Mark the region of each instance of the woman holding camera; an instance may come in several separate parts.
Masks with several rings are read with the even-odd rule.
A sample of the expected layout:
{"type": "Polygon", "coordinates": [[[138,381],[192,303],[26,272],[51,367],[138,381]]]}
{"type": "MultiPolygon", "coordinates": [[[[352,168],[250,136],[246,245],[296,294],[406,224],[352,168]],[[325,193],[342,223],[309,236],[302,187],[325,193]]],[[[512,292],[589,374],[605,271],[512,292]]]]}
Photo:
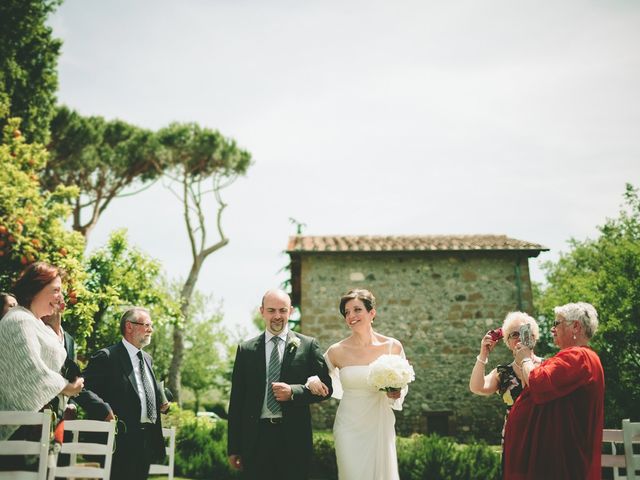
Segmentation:
{"type": "Polygon", "coordinates": [[[521,377],[526,387],[511,411],[505,434],[505,478],[518,480],[549,479],[599,479],[601,474],[601,449],[604,414],[604,373],[599,357],[587,344],[598,328],[597,312],[591,304],[581,302],[568,304],[554,309],[555,319],[552,330],[554,341],[561,348],[557,354],[539,365],[534,364],[532,350],[521,343],[516,347],[515,362],[521,366],[521,377]]]}
{"type": "MultiPolygon", "coordinates": [[[[498,365],[487,374],[485,374],[485,368],[488,362],[489,355],[501,338],[512,352],[515,358],[516,346],[521,342],[520,333],[523,326],[528,325],[527,329],[530,333],[532,349],[539,337],[539,327],[535,320],[529,315],[523,312],[515,311],[507,314],[501,329],[488,331],[481,341],[480,352],[473,367],[469,383],[469,388],[474,394],[487,396],[496,393],[500,395],[506,405],[505,424],[511,408],[515,401],[523,390],[523,386],[517,374],[519,369],[513,362],[505,365],[498,365]]],[[[542,359],[532,354],[532,361],[539,365],[542,359]]],[[[502,434],[504,441],[504,424],[502,434]]]]}

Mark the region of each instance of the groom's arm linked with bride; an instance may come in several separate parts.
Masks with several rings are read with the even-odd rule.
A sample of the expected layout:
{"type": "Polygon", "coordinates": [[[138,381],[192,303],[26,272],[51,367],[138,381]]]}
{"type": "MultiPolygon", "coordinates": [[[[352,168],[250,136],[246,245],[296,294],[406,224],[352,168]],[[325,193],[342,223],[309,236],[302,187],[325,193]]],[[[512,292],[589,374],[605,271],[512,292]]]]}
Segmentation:
{"type": "Polygon", "coordinates": [[[330,398],[333,385],[317,339],[296,333],[288,329],[288,320],[292,310],[290,296],[281,290],[270,290],[263,297],[260,311],[265,323],[265,331],[256,337],[241,343],[238,347],[234,364],[229,408],[228,447],[229,462],[232,468],[243,471],[243,478],[260,479],[282,478],[287,479],[307,479],[312,451],[312,436],[311,417],[309,405],[330,398]],[[317,375],[325,386],[325,396],[314,395],[305,385],[308,378],[317,375]]]}

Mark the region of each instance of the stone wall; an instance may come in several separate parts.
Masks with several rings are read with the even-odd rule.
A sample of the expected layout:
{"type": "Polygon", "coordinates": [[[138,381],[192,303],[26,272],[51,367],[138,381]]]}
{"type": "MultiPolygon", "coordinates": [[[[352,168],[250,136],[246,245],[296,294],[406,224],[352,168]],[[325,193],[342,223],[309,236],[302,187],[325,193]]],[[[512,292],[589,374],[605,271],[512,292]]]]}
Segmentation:
{"type": "MultiPolygon", "coordinates": [[[[480,397],[470,393],[468,383],[482,337],[490,328],[500,326],[506,313],[520,308],[531,312],[532,300],[527,257],[517,252],[487,252],[470,253],[448,252],[433,252],[391,253],[387,252],[345,253],[310,253],[296,254],[299,265],[301,324],[302,332],[317,338],[323,348],[349,335],[349,330],[338,310],[339,297],[348,289],[358,287],[370,289],[377,298],[378,312],[374,325],[375,331],[400,339],[416,373],[416,380],[411,386],[403,411],[397,412],[397,428],[402,434],[433,431],[453,435],[461,439],[482,438],[494,443],[499,443],[504,407],[498,396],[480,397]],[[515,276],[518,270],[520,274],[519,286],[515,276]]],[[[314,408],[314,422],[317,428],[330,428],[337,403],[333,398],[314,408]]],[[[508,362],[513,358],[505,345],[499,345],[490,357],[487,372],[498,363],[508,362]]]]}

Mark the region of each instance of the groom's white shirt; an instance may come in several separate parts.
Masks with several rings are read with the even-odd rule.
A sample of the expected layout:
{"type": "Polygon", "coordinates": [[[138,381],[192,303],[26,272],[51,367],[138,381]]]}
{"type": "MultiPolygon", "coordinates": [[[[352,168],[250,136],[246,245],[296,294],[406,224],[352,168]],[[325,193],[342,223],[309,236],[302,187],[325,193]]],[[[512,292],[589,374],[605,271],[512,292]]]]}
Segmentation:
{"type": "MultiPolygon", "coordinates": [[[[275,415],[267,408],[267,398],[268,392],[271,386],[268,382],[268,377],[269,363],[271,352],[275,345],[270,341],[274,336],[270,331],[265,330],[265,391],[261,415],[261,418],[282,418],[282,413],[275,415]]],[[[278,342],[278,350],[280,361],[281,363],[282,361],[285,349],[288,331],[288,326],[278,336],[282,341],[278,342]]]]}

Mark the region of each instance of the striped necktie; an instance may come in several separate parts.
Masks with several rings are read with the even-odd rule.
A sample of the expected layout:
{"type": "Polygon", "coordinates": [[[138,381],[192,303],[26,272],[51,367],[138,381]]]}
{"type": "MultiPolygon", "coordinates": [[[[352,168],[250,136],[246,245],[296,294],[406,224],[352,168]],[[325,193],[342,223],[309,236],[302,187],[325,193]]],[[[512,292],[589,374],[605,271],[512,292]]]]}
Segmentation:
{"type": "Polygon", "coordinates": [[[143,360],[142,351],[139,351],[137,354],[139,361],[139,368],[145,395],[147,416],[152,423],[155,423],[157,417],[157,413],[153,401],[153,388],[150,381],[146,371],[145,365],[143,360]]]}
{"type": "Polygon", "coordinates": [[[273,344],[272,350],[270,356],[268,372],[268,380],[267,408],[274,414],[280,414],[282,410],[279,402],[275,398],[272,387],[272,383],[279,381],[281,368],[281,363],[278,350],[278,346],[280,339],[278,336],[273,336],[271,340],[273,344]]]}

